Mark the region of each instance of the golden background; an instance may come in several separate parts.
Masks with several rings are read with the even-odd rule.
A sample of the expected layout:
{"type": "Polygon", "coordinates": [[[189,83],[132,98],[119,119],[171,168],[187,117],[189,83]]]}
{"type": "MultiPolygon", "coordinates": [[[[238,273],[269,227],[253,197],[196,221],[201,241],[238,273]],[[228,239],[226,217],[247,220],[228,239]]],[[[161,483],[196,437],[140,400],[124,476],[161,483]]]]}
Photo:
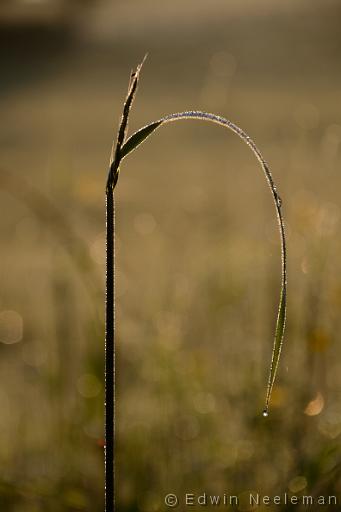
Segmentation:
{"type": "MultiPolygon", "coordinates": [[[[233,133],[199,122],[174,123],[161,129],[123,163],[117,190],[117,511],[152,512],[166,510],[163,500],[166,493],[204,492],[244,495],[251,490],[266,494],[339,494],[341,489],[340,317],[341,297],[340,258],[340,145],[341,139],[340,2],[327,0],[224,0],[75,2],[13,2],[0,5],[1,104],[0,217],[1,262],[0,313],[0,508],[6,512],[103,511],[103,425],[105,184],[110,151],[126,92],[130,72],[148,51],[130,124],[131,131],[170,112],[197,109],[218,113],[241,126],[257,143],[271,168],[282,199],[288,237],[288,321],[283,354],[268,419],[262,418],[280,283],[280,250],[273,203],[260,168],[248,148],[233,133]]],[[[269,506],[262,510],[285,510],[289,507],[269,506]]],[[[253,509],[240,499],[239,510],[253,509]]]]}

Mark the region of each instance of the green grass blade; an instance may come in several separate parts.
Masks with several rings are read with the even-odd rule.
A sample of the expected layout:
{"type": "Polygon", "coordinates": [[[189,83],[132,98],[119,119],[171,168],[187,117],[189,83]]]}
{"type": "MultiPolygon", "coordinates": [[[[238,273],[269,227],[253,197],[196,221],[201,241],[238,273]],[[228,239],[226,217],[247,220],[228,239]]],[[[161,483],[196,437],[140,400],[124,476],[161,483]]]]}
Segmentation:
{"type": "Polygon", "coordinates": [[[136,132],[130,137],[128,139],[122,147],[120,153],[121,160],[127,156],[131,152],[135,149],[147,138],[151,135],[151,133],[161,125],[163,121],[159,120],[148,125],[142,128],[136,132]]]}
{"type": "Polygon", "coordinates": [[[212,122],[229,129],[241,138],[250,148],[260,163],[269,186],[274,202],[277,216],[281,245],[281,259],[282,275],[280,297],[270,368],[267,389],[264,416],[268,416],[268,409],[279,363],[283,341],[285,327],[286,313],[286,295],[287,277],[286,262],[287,258],[286,251],[286,241],[283,216],[282,211],[282,202],[279,196],[269,167],[255,143],[242,129],[230,121],[220,116],[210,113],[198,111],[188,111],[171,114],[166,116],[145,126],[130,136],[121,149],[120,154],[121,160],[142,143],[160,126],[169,122],[180,120],[193,119],[212,122]]]}
{"type": "Polygon", "coordinates": [[[267,390],[266,401],[266,405],[263,413],[264,417],[268,415],[269,404],[278,366],[282,348],[285,327],[286,317],[286,286],[282,290],[279,307],[278,315],[276,325],[273,347],[272,357],[269,375],[267,390]]]}

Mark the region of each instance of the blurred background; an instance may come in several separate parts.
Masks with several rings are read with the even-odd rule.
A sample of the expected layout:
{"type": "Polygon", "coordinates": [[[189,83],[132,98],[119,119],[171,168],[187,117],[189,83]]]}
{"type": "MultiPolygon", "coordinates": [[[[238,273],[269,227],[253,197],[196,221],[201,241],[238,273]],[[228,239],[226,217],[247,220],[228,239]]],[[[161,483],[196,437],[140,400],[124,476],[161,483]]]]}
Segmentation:
{"type": "MultiPolygon", "coordinates": [[[[341,495],[340,310],[341,305],[340,210],[341,103],[340,98],[340,3],[336,0],[257,0],[117,1],[7,0],[0,4],[1,105],[0,214],[1,259],[0,316],[0,509],[9,512],[66,512],[103,510],[104,231],[105,227],[104,193],[109,156],[131,70],[148,53],[130,123],[131,130],[168,113],[191,109],[209,110],[233,120],[253,137],[269,163],[282,198],[288,237],[289,270],[288,321],[283,355],[268,419],[262,417],[280,286],[280,247],[271,195],[254,156],[236,136],[220,127],[198,122],[175,123],[161,129],[123,163],[117,190],[117,415],[117,510],[124,512],[153,512],[165,510],[163,500],[166,493],[203,492],[240,495],[239,510],[253,510],[245,502],[246,493],[341,495]]],[[[266,507],[266,511],[291,509],[287,506],[266,507]]]]}

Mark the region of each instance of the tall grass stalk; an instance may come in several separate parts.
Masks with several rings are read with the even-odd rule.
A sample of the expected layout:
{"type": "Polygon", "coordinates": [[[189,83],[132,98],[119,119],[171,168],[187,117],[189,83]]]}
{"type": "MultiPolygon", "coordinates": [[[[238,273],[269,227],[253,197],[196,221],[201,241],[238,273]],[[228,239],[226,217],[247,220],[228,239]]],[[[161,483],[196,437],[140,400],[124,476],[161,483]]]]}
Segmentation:
{"type": "Polygon", "coordinates": [[[111,157],[106,189],[106,298],[105,391],[105,512],[112,512],[114,505],[114,448],[115,426],[115,211],[114,190],[118,181],[121,161],[140,145],[160,126],[178,120],[196,120],[212,122],[230,130],[241,138],[250,148],[260,164],[271,192],[275,207],[281,244],[281,290],[267,388],[263,415],[267,417],[273,387],[278,367],[283,341],[286,317],[287,271],[286,241],[282,208],[282,202],[278,193],[269,167],[255,143],[240,127],[228,120],[218,115],[200,111],[188,111],[170,114],[148,124],[137,131],[126,140],[126,136],[129,114],[137,89],[142,62],[131,76],[130,82],[116,141],[113,147],[111,157]]]}
{"type": "Polygon", "coordinates": [[[121,158],[121,149],[124,143],[126,135],[129,114],[137,88],[139,75],[143,63],[137,68],[136,72],[131,74],[127,97],[123,108],[123,112],[117,136],[116,144],[113,143],[106,189],[106,304],[105,351],[105,512],[113,512],[115,503],[115,472],[114,468],[115,458],[114,442],[115,434],[115,206],[114,189],[117,182],[121,158]]]}

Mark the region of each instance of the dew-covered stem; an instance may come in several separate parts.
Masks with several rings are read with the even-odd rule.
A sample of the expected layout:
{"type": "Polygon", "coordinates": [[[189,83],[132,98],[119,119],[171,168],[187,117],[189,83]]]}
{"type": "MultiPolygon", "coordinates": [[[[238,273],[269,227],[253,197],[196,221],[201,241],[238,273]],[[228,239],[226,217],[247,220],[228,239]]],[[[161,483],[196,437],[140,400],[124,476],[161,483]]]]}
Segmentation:
{"type": "Polygon", "coordinates": [[[126,99],[123,107],[123,111],[116,140],[113,144],[112,149],[106,187],[106,296],[105,319],[105,512],[113,512],[115,507],[115,405],[116,393],[115,370],[115,202],[114,189],[118,180],[121,157],[121,148],[125,141],[130,110],[137,90],[139,75],[144,60],[131,75],[126,99]]]}

